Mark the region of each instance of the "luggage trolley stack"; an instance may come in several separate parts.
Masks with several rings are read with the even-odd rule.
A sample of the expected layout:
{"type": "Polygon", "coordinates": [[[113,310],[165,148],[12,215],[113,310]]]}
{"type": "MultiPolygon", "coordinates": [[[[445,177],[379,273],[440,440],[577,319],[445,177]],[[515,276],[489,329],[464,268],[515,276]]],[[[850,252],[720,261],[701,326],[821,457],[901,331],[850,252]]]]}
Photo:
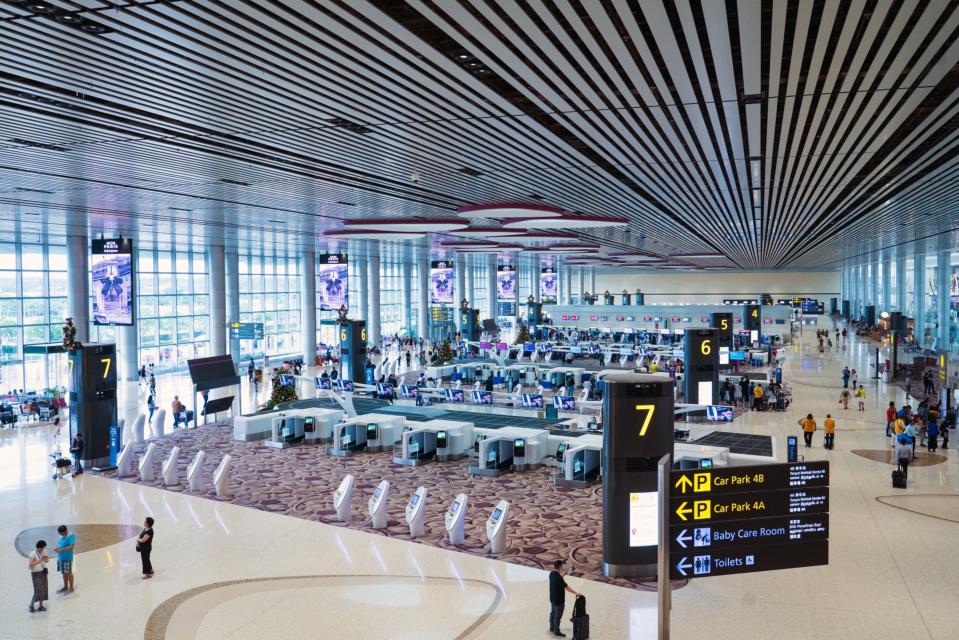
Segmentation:
{"type": "Polygon", "coordinates": [[[72,467],[72,462],[70,459],[63,457],[60,450],[55,450],[48,455],[52,461],[52,465],[54,468],[53,480],[57,480],[65,477],[69,474],[72,467]]]}

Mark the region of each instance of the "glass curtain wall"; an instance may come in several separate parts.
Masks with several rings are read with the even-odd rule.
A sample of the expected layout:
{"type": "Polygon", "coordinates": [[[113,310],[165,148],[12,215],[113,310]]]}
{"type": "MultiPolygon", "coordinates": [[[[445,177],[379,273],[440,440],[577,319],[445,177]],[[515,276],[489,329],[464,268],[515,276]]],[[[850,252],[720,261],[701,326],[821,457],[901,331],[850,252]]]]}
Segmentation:
{"type": "MultiPolygon", "coordinates": [[[[154,364],[157,373],[185,368],[189,359],[208,356],[210,351],[208,277],[205,250],[200,248],[174,251],[153,249],[140,249],[136,251],[137,303],[137,319],[139,346],[139,363],[145,365],[154,364]]],[[[106,331],[117,333],[113,327],[100,327],[100,340],[106,331]]]]}
{"type": "Polygon", "coordinates": [[[301,338],[300,333],[301,307],[299,262],[295,254],[283,254],[239,253],[240,322],[263,323],[264,339],[260,341],[242,340],[240,345],[241,357],[266,355],[271,356],[297,354],[300,349],[301,338]]]}
{"type": "Polygon", "coordinates": [[[19,389],[39,391],[45,388],[65,385],[65,360],[62,356],[24,355],[23,345],[59,342],[62,338],[61,326],[66,314],[67,304],[66,245],[58,242],[48,245],[0,243],[0,388],[3,392],[19,389]]]}

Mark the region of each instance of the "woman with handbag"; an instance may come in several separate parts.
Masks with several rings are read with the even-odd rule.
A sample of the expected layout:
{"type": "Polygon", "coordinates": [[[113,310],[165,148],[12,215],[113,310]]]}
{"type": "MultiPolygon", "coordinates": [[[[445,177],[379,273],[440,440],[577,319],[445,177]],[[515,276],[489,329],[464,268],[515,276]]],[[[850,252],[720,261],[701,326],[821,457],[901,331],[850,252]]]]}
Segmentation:
{"type": "Polygon", "coordinates": [[[141,532],[136,541],[136,550],[141,554],[142,572],[143,572],[142,579],[148,579],[153,577],[154,573],[150,558],[154,533],[153,526],[155,520],[151,517],[146,517],[144,523],[144,528],[141,532]]]}
{"type": "Polygon", "coordinates": [[[35,550],[30,553],[28,557],[28,567],[31,574],[33,589],[33,595],[29,607],[29,612],[33,613],[37,611],[47,611],[43,604],[48,598],[48,569],[46,565],[49,560],[49,558],[45,551],[46,543],[44,540],[39,540],[36,544],[35,550]],[[35,610],[33,605],[39,602],[39,608],[35,610]]]}

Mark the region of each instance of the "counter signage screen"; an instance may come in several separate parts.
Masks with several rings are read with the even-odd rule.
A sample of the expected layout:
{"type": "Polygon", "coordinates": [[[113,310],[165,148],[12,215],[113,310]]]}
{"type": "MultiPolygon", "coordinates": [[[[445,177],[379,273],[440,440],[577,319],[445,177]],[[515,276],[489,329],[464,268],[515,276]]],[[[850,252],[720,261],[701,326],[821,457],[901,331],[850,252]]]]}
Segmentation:
{"type": "Polygon", "coordinates": [[[446,389],[445,392],[447,402],[452,403],[461,403],[465,402],[465,395],[464,390],[460,389],[446,389]]]}
{"type": "Polygon", "coordinates": [[[540,281],[540,294],[542,302],[549,304],[557,302],[558,294],[558,277],[554,268],[550,267],[542,267],[540,281]]]}
{"type": "Polygon", "coordinates": [[[321,377],[315,377],[315,385],[316,389],[325,390],[332,390],[332,385],[330,379],[321,377]]]}
{"type": "Polygon", "coordinates": [[[708,421],[733,422],[733,408],[729,406],[707,406],[706,411],[706,416],[708,421]]]}
{"type": "Polygon", "coordinates": [[[522,406],[530,408],[540,408],[540,409],[544,407],[544,400],[542,395],[536,394],[523,394],[522,399],[522,406]]]}
{"type": "Polygon", "coordinates": [[[349,380],[340,380],[338,385],[341,391],[346,392],[353,392],[353,382],[349,380]]]}
{"type": "Polygon", "coordinates": [[[128,326],[134,324],[134,302],[132,256],[133,250],[132,239],[94,239],[92,243],[91,264],[93,291],[93,317],[95,325],[123,325],[128,326]]]}
{"type": "Polygon", "coordinates": [[[451,261],[440,260],[431,262],[430,277],[430,294],[432,303],[452,303],[454,294],[453,289],[453,265],[451,261]]]}
{"type": "Polygon", "coordinates": [[[319,299],[320,308],[324,310],[336,310],[343,306],[349,306],[348,299],[348,254],[321,254],[320,258],[319,273],[320,283],[317,291],[319,299]]]}
{"type": "Polygon", "coordinates": [[[472,401],[474,404],[485,405],[492,405],[493,397],[492,392],[476,390],[472,390],[472,401]]]}
{"type": "Polygon", "coordinates": [[[516,300],[516,274],[515,267],[510,264],[502,264],[497,267],[497,296],[499,300],[516,300]]]}
{"type": "Polygon", "coordinates": [[[295,377],[290,374],[279,374],[279,385],[282,387],[295,387],[295,377]]]}

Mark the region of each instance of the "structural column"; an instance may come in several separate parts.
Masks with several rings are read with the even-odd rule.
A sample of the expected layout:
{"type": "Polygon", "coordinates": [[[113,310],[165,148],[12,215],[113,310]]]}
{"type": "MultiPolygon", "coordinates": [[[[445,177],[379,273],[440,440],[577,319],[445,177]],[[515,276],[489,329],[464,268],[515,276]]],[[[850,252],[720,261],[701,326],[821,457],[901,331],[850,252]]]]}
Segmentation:
{"type": "Polygon", "coordinates": [[[578,272],[578,286],[579,304],[585,304],[584,293],[586,290],[585,267],[581,266],[577,268],[578,272]]]}
{"type": "Polygon", "coordinates": [[[401,265],[401,297],[402,309],[401,328],[406,328],[408,332],[412,337],[411,324],[412,294],[412,264],[404,259],[401,265]]]}
{"type": "Polygon", "coordinates": [[[525,301],[527,294],[522,293],[521,281],[522,283],[519,255],[516,255],[516,263],[514,264],[515,274],[515,298],[513,323],[514,335],[518,335],[518,330],[520,323],[520,305],[521,301],[525,301]]]}
{"type": "Polygon", "coordinates": [[[206,251],[208,274],[208,289],[210,297],[209,310],[210,355],[225,355],[227,351],[226,345],[227,337],[225,254],[223,245],[208,245],[206,251]]]}
{"type": "Polygon", "coordinates": [[[949,350],[950,346],[950,319],[949,315],[950,307],[951,261],[951,250],[945,249],[937,252],[936,282],[937,294],[936,302],[937,310],[938,333],[937,348],[949,350]]]}
{"type": "Polygon", "coordinates": [[[301,255],[301,333],[301,342],[304,362],[305,366],[311,366],[315,360],[317,344],[316,277],[316,259],[315,250],[305,250],[301,255]]]}
{"type": "Polygon", "coordinates": [[[369,309],[368,278],[368,262],[366,256],[358,256],[355,265],[355,273],[358,281],[357,286],[357,306],[359,319],[364,320],[368,322],[369,309]]]}
{"type": "Polygon", "coordinates": [[[380,266],[379,245],[378,241],[373,241],[368,244],[371,252],[368,258],[369,300],[369,313],[367,321],[369,342],[376,347],[381,346],[381,326],[380,281],[380,266]]]}
{"type": "Polygon", "coordinates": [[[882,261],[883,279],[882,310],[889,310],[894,309],[894,303],[893,291],[891,280],[893,257],[890,255],[884,257],[882,261]]]}
{"type": "Polygon", "coordinates": [[[914,271],[913,276],[914,288],[914,336],[917,343],[921,345],[925,345],[924,337],[925,331],[925,291],[924,287],[926,264],[926,258],[924,254],[916,254],[914,257],[914,271]]]}
{"type": "Polygon", "coordinates": [[[568,305],[571,304],[572,299],[571,295],[572,291],[572,283],[573,279],[572,274],[572,268],[567,265],[562,266],[563,272],[561,292],[560,292],[562,304],[568,305]]]}
{"type": "Polygon", "coordinates": [[[535,302],[540,303],[542,302],[541,295],[541,271],[542,267],[538,261],[534,261],[530,268],[530,279],[532,291],[535,302]]]}
{"type": "Polygon", "coordinates": [[[896,260],[896,294],[895,309],[905,314],[906,308],[907,273],[906,272],[906,258],[901,254],[896,260]]]}
{"type": "Polygon", "coordinates": [[[497,316],[497,256],[494,254],[488,255],[487,274],[488,306],[487,305],[488,318],[495,320],[497,316]]]}
{"type": "Polygon", "coordinates": [[[430,270],[430,260],[428,255],[420,257],[418,261],[417,276],[417,288],[418,310],[417,332],[419,337],[425,340],[429,338],[429,292],[430,270]]]}
{"type": "Polygon", "coordinates": [[[476,308],[475,299],[475,276],[473,269],[472,259],[468,256],[463,256],[463,261],[465,276],[465,291],[464,295],[469,302],[471,308],[476,308]]]}
{"type": "Polygon", "coordinates": [[[89,342],[90,306],[89,241],[87,234],[81,235],[72,235],[67,238],[67,277],[68,281],[67,302],[68,317],[71,317],[76,328],[76,339],[83,343],[89,342]]]}
{"type": "Polygon", "coordinates": [[[596,295],[596,272],[594,267],[589,268],[590,292],[594,295],[596,295]]]}
{"type": "MultiPolygon", "coordinates": [[[[234,322],[240,320],[239,287],[239,255],[237,249],[230,249],[224,250],[225,294],[226,322],[234,322]]],[[[228,342],[229,350],[235,365],[240,365],[240,339],[230,338],[228,342]]]]}
{"type": "Polygon", "coordinates": [[[466,295],[466,277],[465,256],[462,254],[457,254],[454,260],[454,288],[453,303],[454,309],[459,308],[459,301],[464,298],[468,298],[466,295]]]}

